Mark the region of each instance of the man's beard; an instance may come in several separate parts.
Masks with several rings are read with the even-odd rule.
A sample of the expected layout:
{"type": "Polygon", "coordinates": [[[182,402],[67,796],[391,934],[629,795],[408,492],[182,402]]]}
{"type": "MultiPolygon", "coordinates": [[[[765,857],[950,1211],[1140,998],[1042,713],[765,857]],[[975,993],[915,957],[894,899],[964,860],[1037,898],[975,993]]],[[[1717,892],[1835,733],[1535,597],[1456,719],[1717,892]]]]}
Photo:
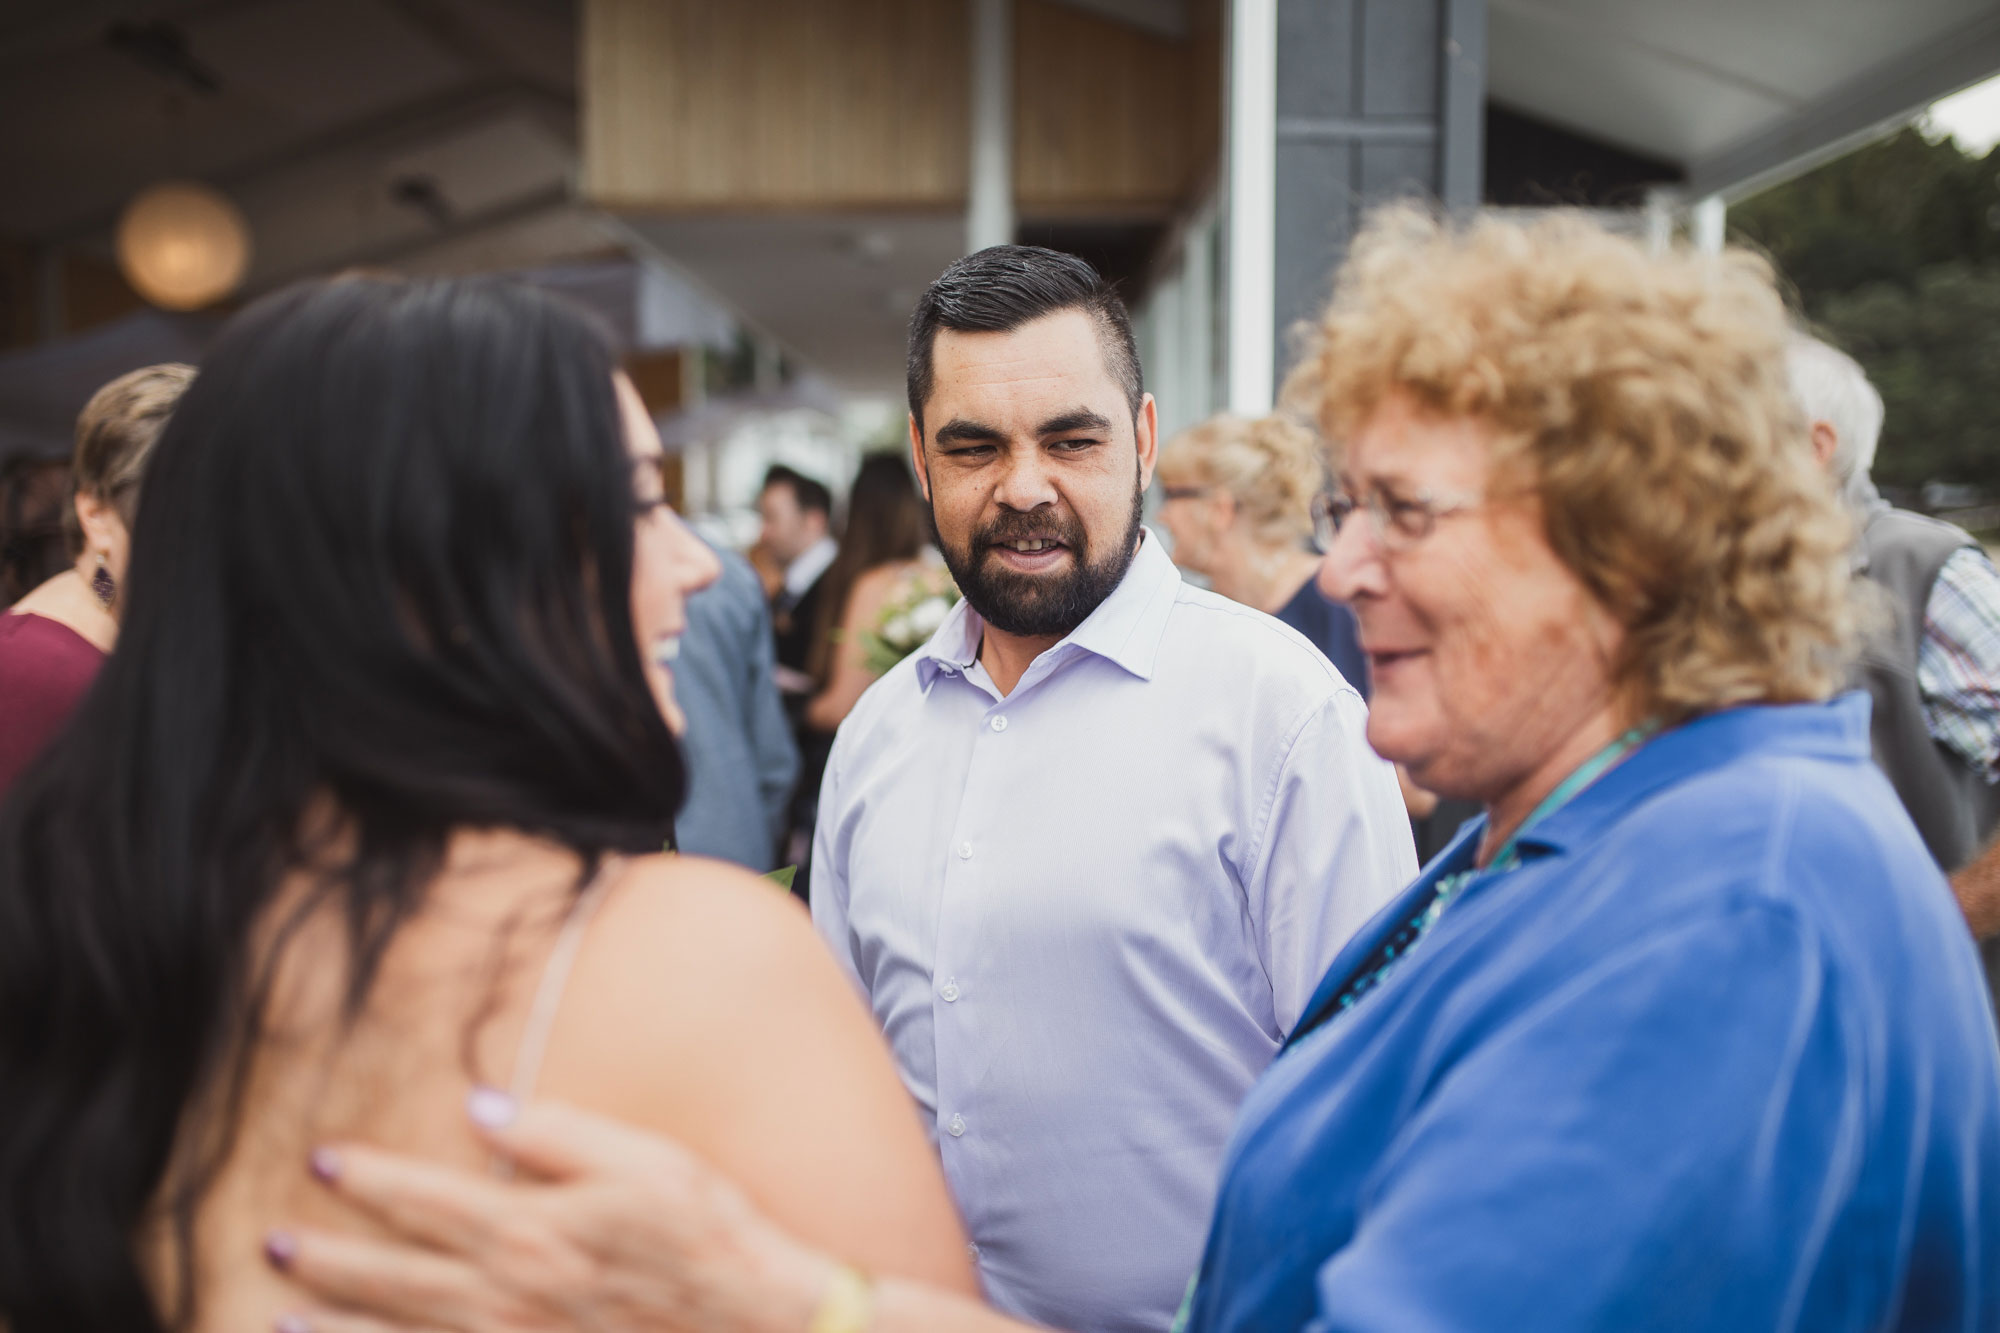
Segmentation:
{"type": "MultiPolygon", "coordinates": [[[[1136,553],[1143,508],[1143,493],[1136,476],[1130,515],[1123,532],[1099,557],[1093,550],[1081,521],[1072,513],[1060,513],[1051,506],[1027,512],[1006,511],[973,536],[967,550],[956,549],[939,535],[939,546],[949,569],[967,603],[987,624],[1004,633],[1031,638],[1068,636],[1119,586],[1136,553]],[[1036,539],[1057,540],[1071,553],[1072,563],[1066,572],[1035,575],[1010,570],[989,555],[1002,543],[1036,539]]],[[[934,500],[930,509],[936,533],[934,500]]]]}

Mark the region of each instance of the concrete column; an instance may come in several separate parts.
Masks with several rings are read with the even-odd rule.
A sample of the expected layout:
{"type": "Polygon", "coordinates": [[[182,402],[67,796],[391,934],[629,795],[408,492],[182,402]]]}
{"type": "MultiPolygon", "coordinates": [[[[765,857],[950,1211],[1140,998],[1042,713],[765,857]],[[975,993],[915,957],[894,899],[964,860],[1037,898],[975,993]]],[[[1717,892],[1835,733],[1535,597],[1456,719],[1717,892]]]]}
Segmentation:
{"type": "MultiPolygon", "coordinates": [[[[1271,297],[1272,376],[1281,380],[1295,353],[1293,330],[1319,313],[1330,291],[1331,279],[1367,207],[1399,195],[1417,196],[1458,212],[1477,208],[1483,188],[1486,0],[1258,0],[1275,5],[1273,229],[1271,297]]],[[[1231,218],[1241,206],[1232,173],[1231,218]]],[[[1231,268],[1232,306],[1238,274],[1231,268]]]]}
{"type": "Polygon", "coordinates": [[[971,141],[967,233],[967,252],[1013,242],[1015,227],[1012,169],[1012,8],[1010,0],[971,0],[971,141]]]}

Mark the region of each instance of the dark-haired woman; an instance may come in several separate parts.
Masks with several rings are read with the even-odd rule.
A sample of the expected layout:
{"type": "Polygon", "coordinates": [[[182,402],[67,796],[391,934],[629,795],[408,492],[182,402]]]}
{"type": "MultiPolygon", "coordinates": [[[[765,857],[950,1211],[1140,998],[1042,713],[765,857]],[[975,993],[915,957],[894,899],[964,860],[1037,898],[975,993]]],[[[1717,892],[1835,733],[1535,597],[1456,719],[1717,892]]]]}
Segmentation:
{"type": "MultiPolygon", "coordinates": [[[[925,510],[902,453],[874,453],[863,461],[850,494],[846,525],[835,560],[828,570],[809,668],[822,687],[805,708],[809,727],[830,737],[876,677],[868,667],[864,634],[876,628],[885,610],[927,576],[925,510]]],[[[930,562],[928,576],[933,582],[943,577],[941,561],[930,562]]]]}
{"type": "Polygon", "coordinates": [[[869,1022],[793,907],[745,873],[659,854],[686,785],[675,743],[670,665],[688,594],[714,577],[714,560],[661,499],[658,438],[603,342],[550,298],[507,284],[349,279],[292,288],[233,319],[159,444],[137,530],[122,642],[66,736],[0,808],[0,1317],[11,1331],[270,1328],[288,1306],[278,1279],[256,1258],[263,1226],[280,1213],[362,1236],[359,1216],[315,1199],[295,1165],[311,1143],[337,1132],[462,1167],[487,1164],[461,1117],[476,1086],[532,1090],[683,1137],[804,1234],[875,1267],[971,1289],[961,1234],[933,1159],[869,1022]]]}
{"type": "Polygon", "coordinates": [[[72,495],[63,528],[72,566],[39,583],[0,617],[0,796],[59,731],[96,674],[117,636],[119,592],[126,575],[130,537],[143,471],[162,428],[195,372],[192,366],[169,362],[132,371],[99,388],[79,414],[71,463],[72,495]]]}

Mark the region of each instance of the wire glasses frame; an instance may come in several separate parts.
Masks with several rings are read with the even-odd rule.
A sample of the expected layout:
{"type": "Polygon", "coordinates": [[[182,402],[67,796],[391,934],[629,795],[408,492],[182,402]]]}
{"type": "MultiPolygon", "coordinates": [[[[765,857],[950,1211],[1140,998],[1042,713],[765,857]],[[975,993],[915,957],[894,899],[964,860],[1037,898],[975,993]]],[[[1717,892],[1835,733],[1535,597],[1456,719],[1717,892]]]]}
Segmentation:
{"type": "Polygon", "coordinates": [[[1359,510],[1366,510],[1375,539],[1387,550],[1405,550],[1430,536],[1440,519],[1475,509],[1484,502],[1484,497],[1473,495],[1437,495],[1424,491],[1413,497],[1402,497],[1378,485],[1362,500],[1341,490],[1321,492],[1313,498],[1310,508],[1315,546],[1323,554],[1329,551],[1350,518],[1359,510]]]}

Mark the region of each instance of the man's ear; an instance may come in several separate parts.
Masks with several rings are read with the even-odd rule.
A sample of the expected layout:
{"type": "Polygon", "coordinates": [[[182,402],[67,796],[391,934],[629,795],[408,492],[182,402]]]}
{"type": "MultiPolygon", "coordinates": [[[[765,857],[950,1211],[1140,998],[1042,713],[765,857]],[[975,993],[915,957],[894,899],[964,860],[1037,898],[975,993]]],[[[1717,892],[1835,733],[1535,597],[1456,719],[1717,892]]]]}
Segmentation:
{"type": "Polygon", "coordinates": [[[1139,411],[1134,418],[1135,435],[1140,471],[1140,486],[1142,490],[1150,485],[1157,459],[1159,442],[1158,435],[1157,404],[1152,394],[1144,395],[1139,411]]]}
{"type": "Polygon", "coordinates": [[[1838,446],[1838,432],[1830,422],[1823,420],[1815,420],[1811,423],[1810,432],[1811,445],[1816,460],[1821,468],[1831,474],[1833,469],[1833,462],[1838,446]]]}
{"type": "Polygon", "coordinates": [[[927,503],[931,501],[931,496],[921,430],[913,413],[907,417],[909,441],[914,472],[921,492],[927,503]]]}

